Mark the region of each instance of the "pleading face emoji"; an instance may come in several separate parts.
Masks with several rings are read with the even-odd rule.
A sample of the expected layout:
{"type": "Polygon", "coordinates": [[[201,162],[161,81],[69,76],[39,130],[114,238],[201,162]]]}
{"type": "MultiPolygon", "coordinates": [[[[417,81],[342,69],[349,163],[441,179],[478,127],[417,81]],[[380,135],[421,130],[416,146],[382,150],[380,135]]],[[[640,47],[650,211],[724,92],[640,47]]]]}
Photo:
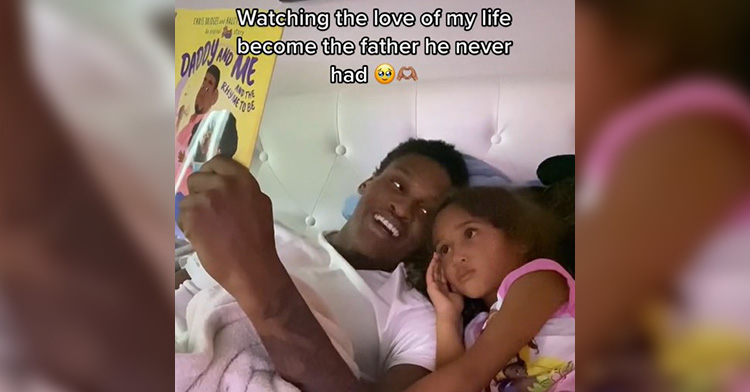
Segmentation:
{"type": "Polygon", "coordinates": [[[378,65],[375,69],[375,78],[379,83],[384,84],[389,84],[394,80],[395,76],[395,69],[389,64],[386,63],[378,65]]]}

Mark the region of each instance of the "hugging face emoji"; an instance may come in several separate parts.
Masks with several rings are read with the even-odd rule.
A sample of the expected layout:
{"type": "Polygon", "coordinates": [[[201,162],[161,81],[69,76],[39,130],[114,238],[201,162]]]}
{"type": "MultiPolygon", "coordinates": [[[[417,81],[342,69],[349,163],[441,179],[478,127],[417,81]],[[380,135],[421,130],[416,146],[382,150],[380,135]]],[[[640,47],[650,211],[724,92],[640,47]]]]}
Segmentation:
{"type": "Polygon", "coordinates": [[[379,83],[384,84],[389,84],[394,80],[395,76],[395,69],[389,64],[386,63],[378,65],[375,69],[375,78],[379,83]]]}

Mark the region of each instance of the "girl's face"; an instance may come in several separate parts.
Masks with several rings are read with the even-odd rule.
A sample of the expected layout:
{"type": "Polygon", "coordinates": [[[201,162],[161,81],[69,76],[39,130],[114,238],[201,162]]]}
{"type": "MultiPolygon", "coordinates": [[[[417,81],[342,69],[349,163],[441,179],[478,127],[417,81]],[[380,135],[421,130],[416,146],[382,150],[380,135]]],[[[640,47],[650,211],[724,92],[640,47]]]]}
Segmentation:
{"type": "Polygon", "coordinates": [[[433,231],[435,250],[440,257],[444,273],[453,290],[469,298],[482,299],[490,305],[496,301],[497,291],[504,278],[512,271],[523,264],[523,248],[508,239],[504,232],[496,228],[486,221],[475,217],[456,205],[449,205],[437,215],[433,231]]]}

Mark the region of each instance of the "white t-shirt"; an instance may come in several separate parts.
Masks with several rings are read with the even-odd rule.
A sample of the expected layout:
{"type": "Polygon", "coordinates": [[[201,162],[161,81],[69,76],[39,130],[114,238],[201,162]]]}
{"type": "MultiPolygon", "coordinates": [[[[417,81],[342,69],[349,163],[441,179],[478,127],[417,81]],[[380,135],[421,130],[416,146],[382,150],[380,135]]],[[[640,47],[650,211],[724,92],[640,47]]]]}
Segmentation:
{"type": "MultiPolygon", "coordinates": [[[[328,243],[323,233],[315,240],[305,239],[281,225],[276,225],[276,244],[279,257],[314,312],[325,314],[326,318],[335,322],[336,326],[322,325],[341,354],[341,347],[351,348],[361,379],[369,381],[380,380],[387,370],[397,365],[409,364],[420,366],[431,371],[435,369],[436,342],[434,309],[427,299],[407,284],[404,266],[400,264],[393,273],[377,271],[357,271],[328,243]],[[313,295],[306,292],[309,287],[314,291],[313,295]]],[[[186,270],[194,277],[205,273],[197,263],[187,263],[186,270]]]]}

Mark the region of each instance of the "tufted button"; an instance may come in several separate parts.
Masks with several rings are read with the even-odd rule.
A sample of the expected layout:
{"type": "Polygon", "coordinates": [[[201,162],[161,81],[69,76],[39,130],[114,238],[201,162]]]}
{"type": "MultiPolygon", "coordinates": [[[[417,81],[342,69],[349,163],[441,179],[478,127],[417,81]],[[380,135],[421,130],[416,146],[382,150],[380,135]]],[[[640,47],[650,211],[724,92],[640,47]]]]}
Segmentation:
{"type": "Polygon", "coordinates": [[[310,216],[308,216],[305,220],[306,225],[311,227],[315,225],[316,224],[316,220],[314,217],[310,216]]]}
{"type": "Polygon", "coordinates": [[[259,158],[261,162],[267,162],[269,157],[268,158],[268,154],[266,152],[262,152],[259,154],[259,158]]]}
{"type": "Polygon", "coordinates": [[[500,144],[502,140],[502,138],[500,134],[496,134],[491,137],[491,143],[494,144],[500,144]]]}
{"type": "Polygon", "coordinates": [[[338,156],[342,156],[346,154],[347,150],[345,146],[343,145],[339,145],[335,148],[335,152],[338,156]]]}

